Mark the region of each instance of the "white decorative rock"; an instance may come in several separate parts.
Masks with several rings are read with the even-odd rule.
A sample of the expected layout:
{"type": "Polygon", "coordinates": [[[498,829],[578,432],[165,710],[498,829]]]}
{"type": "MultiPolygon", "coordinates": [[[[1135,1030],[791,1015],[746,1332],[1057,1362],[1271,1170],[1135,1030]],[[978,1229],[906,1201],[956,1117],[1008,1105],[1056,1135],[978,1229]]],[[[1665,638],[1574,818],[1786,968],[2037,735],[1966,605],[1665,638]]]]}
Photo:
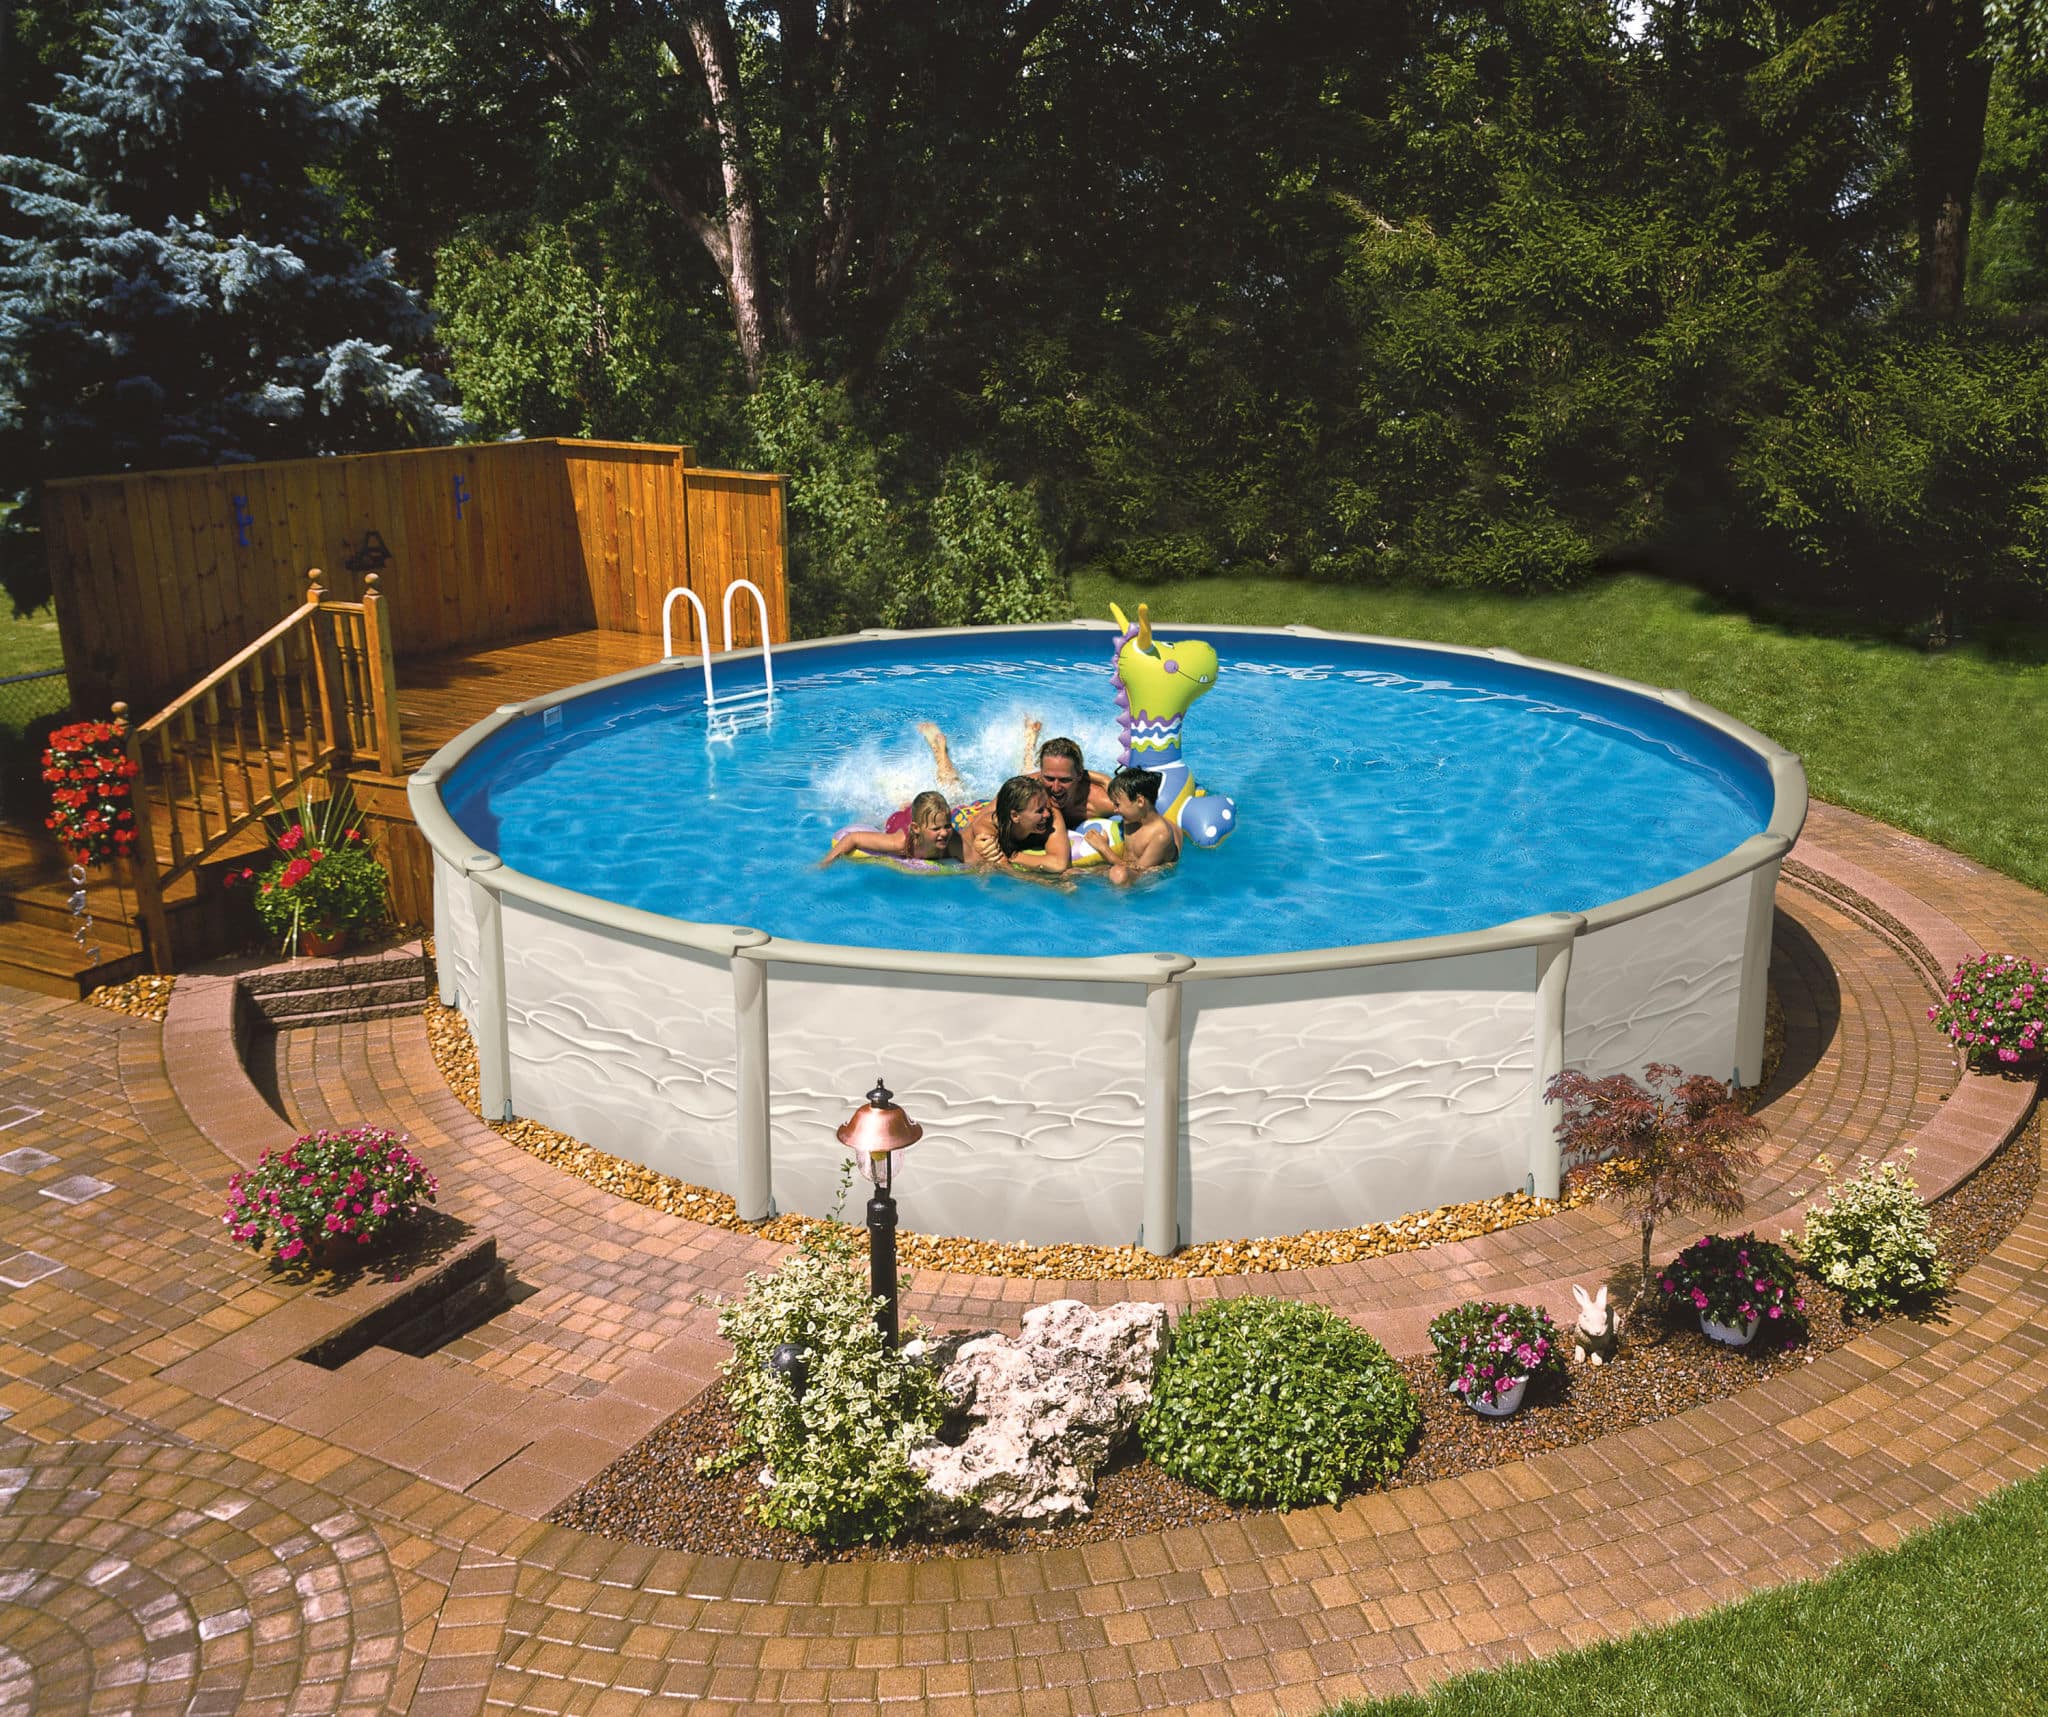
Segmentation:
{"type": "Polygon", "coordinates": [[[957,1420],[965,1419],[965,1436],[954,1443],[937,1437],[911,1450],[909,1460],[926,1484],[929,1514],[936,1522],[969,1525],[985,1519],[1041,1525],[1090,1513],[1096,1473],[1120,1438],[1132,1428],[1150,1399],[1166,1332],[1166,1310],[1159,1304],[1128,1302],[1097,1311],[1078,1301],[1061,1299],[1027,1311],[1017,1338],[989,1332],[945,1338],[926,1350],[957,1420]]]}

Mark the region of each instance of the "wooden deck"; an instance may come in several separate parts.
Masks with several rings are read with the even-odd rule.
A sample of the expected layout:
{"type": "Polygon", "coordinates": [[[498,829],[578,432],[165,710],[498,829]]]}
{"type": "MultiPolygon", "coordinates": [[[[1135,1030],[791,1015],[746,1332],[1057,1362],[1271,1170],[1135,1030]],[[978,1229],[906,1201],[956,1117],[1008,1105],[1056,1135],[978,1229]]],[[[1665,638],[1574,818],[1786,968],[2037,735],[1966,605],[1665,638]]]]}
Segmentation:
{"type": "Polygon", "coordinates": [[[660,637],[625,632],[588,630],[398,662],[398,700],[406,769],[417,769],[435,750],[500,706],[661,660],[660,637]]]}
{"type": "MultiPolygon", "coordinates": [[[[39,817],[29,826],[0,825],[0,983],[71,997],[147,968],[134,891],[104,872],[95,872],[89,890],[97,964],[74,942],[64,859],[42,830],[39,817]]],[[[500,706],[659,660],[659,637],[590,629],[399,662],[398,695],[405,773],[418,768],[443,744],[500,706]]],[[[431,876],[426,848],[411,825],[402,777],[354,776],[357,802],[382,846],[399,918],[422,923],[431,912],[431,876]]],[[[196,953],[223,953],[233,925],[206,896],[218,890],[225,867],[267,850],[263,831],[252,828],[195,874],[179,879],[165,900],[179,928],[171,937],[182,964],[196,953]]],[[[158,845],[165,846],[168,816],[182,818],[188,847],[201,837],[186,805],[156,803],[158,845]]]]}

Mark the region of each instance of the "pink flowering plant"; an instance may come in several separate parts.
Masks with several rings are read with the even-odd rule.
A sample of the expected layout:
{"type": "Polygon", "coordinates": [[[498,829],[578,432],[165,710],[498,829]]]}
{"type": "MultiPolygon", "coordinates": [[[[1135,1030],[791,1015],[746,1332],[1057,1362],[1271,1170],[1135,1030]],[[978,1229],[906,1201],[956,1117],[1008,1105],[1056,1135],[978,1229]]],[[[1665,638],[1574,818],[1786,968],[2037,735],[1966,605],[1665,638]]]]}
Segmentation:
{"type": "Polygon", "coordinates": [[[1736,1236],[1708,1236],[1685,1248],[1661,1273],[1657,1282],[1668,1308],[1680,1313],[1697,1313],[1725,1326],[1744,1327],[1752,1317],[1788,1333],[1803,1328],[1805,1301],[1799,1290],[1794,1262],[1784,1247],[1746,1232],[1736,1236]]]}
{"type": "Polygon", "coordinates": [[[2048,1042],[2048,967],[2012,953],[1984,953],[1963,961],[1955,971],[1940,1002],[1927,1014],[1974,1067],[1997,1067],[2036,1063],[2048,1042]]]}
{"type": "Polygon", "coordinates": [[[1469,1302],[1438,1315],[1428,1326],[1437,1372],[1449,1391],[1465,1401],[1492,1405],[1519,1380],[1565,1375],[1564,1359],[1558,1330],[1545,1310],[1515,1303],[1469,1302]]]}
{"type": "Polygon", "coordinates": [[[367,1125],[344,1130],[322,1129],[302,1136],[282,1154],[264,1153],[257,1166],[232,1177],[223,1221],[234,1239],[257,1250],[273,1243],[278,1261],[306,1266],[316,1259],[371,1247],[435,1199],[438,1181],[406,1147],[406,1135],[367,1125]]]}

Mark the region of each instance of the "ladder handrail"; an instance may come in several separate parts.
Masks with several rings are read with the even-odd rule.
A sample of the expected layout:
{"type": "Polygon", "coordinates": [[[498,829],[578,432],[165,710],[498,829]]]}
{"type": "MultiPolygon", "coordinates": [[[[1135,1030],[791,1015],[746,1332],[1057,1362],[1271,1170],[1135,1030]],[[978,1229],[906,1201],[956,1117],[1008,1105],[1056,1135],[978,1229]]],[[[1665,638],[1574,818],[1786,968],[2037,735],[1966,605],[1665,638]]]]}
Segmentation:
{"type": "Polygon", "coordinates": [[[671,589],[664,601],[662,614],[663,636],[663,660],[670,661],[677,659],[673,650],[672,623],[673,608],[679,597],[687,599],[696,617],[707,719],[715,703],[710,662],[708,614],[700,598],[688,586],[678,586],[671,589]]]}
{"type": "Polygon", "coordinates": [[[724,650],[729,653],[732,648],[732,600],[737,591],[744,589],[753,595],[759,621],[766,698],[772,702],[774,685],[773,681],[771,629],[768,606],[762,590],[749,579],[739,578],[728,585],[724,593],[722,605],[722,626],[724,637],[724,650]]]}
{"type": "Polygon", "coordinates": [[[722,699],[715,694],[710,659],[708,613],[701,599],[687,586],[674,586],[664,599],[662,614],[664,663],[678,660],[673,648],[672,612],[679,597],[688,601],[695,616],[700,649],[699,660],[704,682],[704,708],[712,739],[731,739],[732,708],[739,705],[772,707],[774,692],[769,610],[764,593],[752,580],[740,578],[725,587],[722,603],[723,654],[732,652],[732,603],[735,592],[743,588],[752,595],[758,613],[764,681],[763,686],[729,694],[722,699]],[[726,711],[727,732],[717,732],[721,709],[726,711]]]}

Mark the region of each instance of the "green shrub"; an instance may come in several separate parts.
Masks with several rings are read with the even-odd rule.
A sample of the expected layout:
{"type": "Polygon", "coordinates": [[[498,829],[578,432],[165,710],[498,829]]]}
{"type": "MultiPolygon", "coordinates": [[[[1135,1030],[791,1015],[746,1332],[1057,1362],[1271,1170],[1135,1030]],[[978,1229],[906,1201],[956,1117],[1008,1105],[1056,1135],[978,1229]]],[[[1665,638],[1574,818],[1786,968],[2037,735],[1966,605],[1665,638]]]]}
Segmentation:
{"type": "Polygon", "coordinates": [[[2038,607],[2048,586],[2048,379],[2040,335],[1972,326],[1912,324],[1872,336],[1849,336],[1822,349],[1813,381],[1790,389],[1783,410],[1752,422],[1734,467],[1744,504],[1767,544],[1797,565],[1810,589],[1859,604],[1921,615],[1959,601],[1981,612],[2038,607]]]}
{"type": "Polygon", "coordinates": [[[1894,1308],[1937,1291],[1948,1279],[1929,1214],[1911,1177],[1897,1164],[1872,1165],[1866,1158],[1857,1174],[1828,1188],[1829,1203],[1809,1208],[1801,1250],[1807,1267],[1820,1279],[1843,1294],[1850,1312],[1865,1314],[1894,1308]]]}
{"type": "Polygon", "coordinates": [[[1139,1429],[1146,1452],[1164,1470],[1232,1502],[1273,1502],[1284,1508],[1340,1498],[1347,1490],[1388,1480],[1397,1471],[1421,1419],[1418,1404],[1401,1371],[1377,1342],[1333,1312],[1300,1302],[1248,1296],[1203,1307],[1182,1320],[1139,1429]]]}
{"type": "Polygon", "coordinates": [[[875,1299],[847,1241],[809,1240],[771,1276],[749,1275],[743,1296],[720,1310],[718,1328],[735,1349],[724,1370],[726,1396],[738,1423],[735,1446],[705,1466],[727,1470],[759,1458],[774,1477],[752,1506],[763,1523],[804,1533],[831,1545],[887,1541],[900,1529],[921,1492],[921,1482],[907,1462],[908,1449],[940,1425],[944,1404],[933,1372],[884,1345],[874,1320],[875,1299]],[[768,1364],[777,1347],[793,1343],[805,1357],[802,1394],[768,1364]]]}
{"type": "Polygon", "coordinates": [[[1026,623],[1060,618],[1065,590],[1043,535],[1035,503],[1027,492],[996,478],[982,461],[962,457],[948,464],[942,488],[929,510],[930,555],[914,576],[899,580],[883,606],[884,623],[899,627],[1026,623]]]}
{"type": "Polygon", "coordinates": [[[884,491],[885,447],[859,418],[844,391],[808,375],[794,362],[770,366],[744,407],[754,464],[788,476],[790,592],[795,627],[800,635],[815,636],[851,631],[877,622],[891,591],[909,582],[912,567],[907,522],[884,491]]]}

